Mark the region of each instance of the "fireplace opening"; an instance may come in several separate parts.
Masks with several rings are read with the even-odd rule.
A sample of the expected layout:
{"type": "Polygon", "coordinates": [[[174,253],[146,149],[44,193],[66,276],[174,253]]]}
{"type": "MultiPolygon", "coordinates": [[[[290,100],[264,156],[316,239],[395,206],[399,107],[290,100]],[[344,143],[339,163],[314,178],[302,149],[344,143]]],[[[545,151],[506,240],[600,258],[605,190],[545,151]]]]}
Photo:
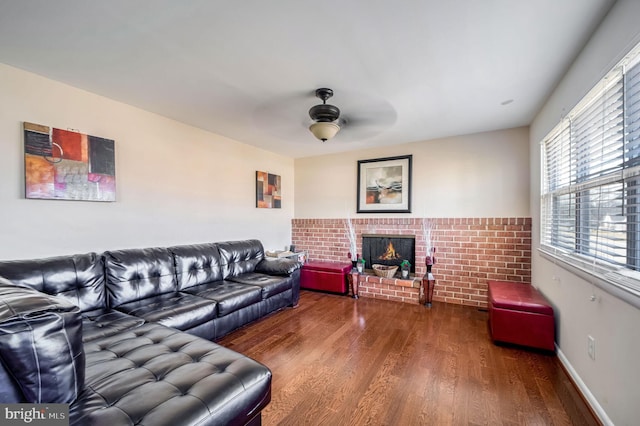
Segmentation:
{"type": "Polygon", "coordinates": [[[367,269],[371,269],[373,264],[378,264],[390,266],[399,266],[403,260],[408,260],[411,264],[410,272],[415,274],[415,236],[411,235],[364,234],[362,237],[362,256],[366,262],[365,264],[367,269]]]}

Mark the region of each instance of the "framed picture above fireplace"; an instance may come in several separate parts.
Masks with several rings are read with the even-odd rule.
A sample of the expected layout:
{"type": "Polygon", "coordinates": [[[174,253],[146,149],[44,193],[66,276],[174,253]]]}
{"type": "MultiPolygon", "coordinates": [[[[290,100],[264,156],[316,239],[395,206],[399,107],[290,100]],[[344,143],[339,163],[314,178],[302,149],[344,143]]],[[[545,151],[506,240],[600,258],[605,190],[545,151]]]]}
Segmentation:
{"type": "Polygon", "coordinates": [[[357,213],[411,213],[411,188],[412,166],[412,155],[363,160],[358,160],[357,213]]]}

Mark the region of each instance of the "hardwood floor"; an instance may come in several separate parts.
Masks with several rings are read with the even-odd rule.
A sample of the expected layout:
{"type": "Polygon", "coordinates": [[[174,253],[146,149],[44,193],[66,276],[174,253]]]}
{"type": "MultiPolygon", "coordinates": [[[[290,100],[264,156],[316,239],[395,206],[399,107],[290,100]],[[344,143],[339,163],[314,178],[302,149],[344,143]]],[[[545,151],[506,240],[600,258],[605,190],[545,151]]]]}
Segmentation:
{"type": "Polygon", "coordinates": [[[554,355],[493,344],[489,338],[486,312],[472,307],[437,303],[430,309],[421,306],[369,299],[355,300],[344,296],[302,291],[299,307],[279,312],[226,336],[219,343],[249,356],[267,365],[273,372],[272,401],[263,412],[264,425],[548,425],[598,425],[554,355]]]}

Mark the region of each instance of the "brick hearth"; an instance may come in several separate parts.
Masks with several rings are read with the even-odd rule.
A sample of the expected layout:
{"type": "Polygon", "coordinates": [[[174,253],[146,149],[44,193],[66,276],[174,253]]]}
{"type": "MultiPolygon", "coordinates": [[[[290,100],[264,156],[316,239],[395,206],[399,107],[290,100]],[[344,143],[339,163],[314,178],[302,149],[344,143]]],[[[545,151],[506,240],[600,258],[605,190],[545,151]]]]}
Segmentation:
{"type": "MultiPolygon", "coordinates": [[[[432,271],[436,280],[433,301],[487,307],[487,280],[505,280],[529,282],[531,277],[531,218],[438,218],[427,220],[431,223],[433,243],[436,248],[436,262],[432,271]]],[[[292,242],[297,250],[306,251],[310,260],[346,261],[349,243],[346,231],[346,219],[292,219],[292,242]]],[[[423,218],[358,218],[351,220],[356,233],[358,251],[362,249],[362,234],[395,234],[416,236],[416,278],[422,278],[426,272],[425,259],[425,242],[422,230],[423,218]]],[[[412,303],[414,296],[417,304],[418,287],[409,279],[409,285],[397,285],[398,280],[387,280],[371,275],[361,285],[359,294],[363,297],[381,297],[412,303]]]]}
{"type": "Polygon", "coordinates": [[[419,304],[419,290],[421,279],[407,279],[383,278],[367,273],[359,276],[359,297],[366,297],[390,300],[406,303],[419,304]]]}

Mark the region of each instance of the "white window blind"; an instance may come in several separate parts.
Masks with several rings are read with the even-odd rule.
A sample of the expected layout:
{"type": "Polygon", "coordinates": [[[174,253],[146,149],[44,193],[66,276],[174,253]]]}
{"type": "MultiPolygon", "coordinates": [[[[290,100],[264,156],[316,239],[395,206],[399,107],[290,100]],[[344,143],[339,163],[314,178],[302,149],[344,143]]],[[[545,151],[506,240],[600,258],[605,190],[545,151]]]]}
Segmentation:
{"type": "Polygon", "coordinates": [[[606,76],[557,126],[542,142],[541,245],[542,249],[633,294],[640,297],[640,69],[638,47],[606,76]]]}

